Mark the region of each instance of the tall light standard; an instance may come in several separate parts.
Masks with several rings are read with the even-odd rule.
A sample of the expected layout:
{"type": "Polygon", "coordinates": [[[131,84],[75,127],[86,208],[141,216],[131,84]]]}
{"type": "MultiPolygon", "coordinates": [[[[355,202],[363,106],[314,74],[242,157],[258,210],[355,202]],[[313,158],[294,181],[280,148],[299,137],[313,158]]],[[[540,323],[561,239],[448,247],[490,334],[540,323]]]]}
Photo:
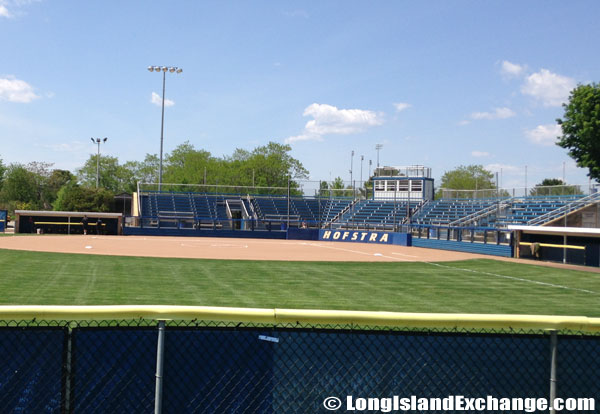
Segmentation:
{"type": "Polygon", "coordinates": [[[100,187],[99,186],[99,169],[100,149],[100,143],[102,142],[106,142],[108,138],[104,137],[103,139],[99,138],[91,138],[91,141],[95,144],[97,144],[97,165],[96,184],[96,188],[100,187]]]}
{"type": "Polygon", "coordinates": [[[350,183],[352,187],[353,183],[352,185],[353,177],[353,158],[355,153],[353,149],[351,152],[351,161],[350,176],[351,178],[350,183]]]}
{"type": "Polygon", "coordinates": [[[378,169],[380,165],[379,162],[379,152],[380,150],[383,146],[383,144],[376,144],[375,148],[377,152],[377,167],[378,169]]]}
{"type": "Polygon", "coordinates": [[[164,115],[165,93],[165,87],[166,75],[167,71],[171,73],[176,73],[178,74],[182,72],[182,69],[177,67],[155,66],[149,66],[148,69],[151,72],[155,71],[158,72],[162,72],[163,76],[162,106],[161,125],[160,153],[159,174],[159,181],[158,190],[160,191],[162,186],[163,156],[163,143],[164,121],[164,115]]]}
{"type": "Polygon", "coordinates": [[[360,179],[361,184],[362,186],[363,178],[363,167],[364,155],[361,155],[361,162],[360,179]]]}

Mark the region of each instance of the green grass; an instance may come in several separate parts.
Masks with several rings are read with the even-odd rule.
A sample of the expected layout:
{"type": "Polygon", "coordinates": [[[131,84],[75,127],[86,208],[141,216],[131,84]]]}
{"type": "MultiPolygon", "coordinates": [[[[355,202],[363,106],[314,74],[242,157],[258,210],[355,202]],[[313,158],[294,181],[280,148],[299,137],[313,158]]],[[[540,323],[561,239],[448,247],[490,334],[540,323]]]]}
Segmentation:
{"type": "Polygon", "coordinates": [[[600,274],[489,260],[473,260],[438,264],[418,263],[360,263],[233,261],[124,257],[30,252],[0,250],[0,304],[43,304],[80,305],[115,304],[159,304],[283,308],[373,310],[408,312],[515,313],[600,316],[600,274]]]}

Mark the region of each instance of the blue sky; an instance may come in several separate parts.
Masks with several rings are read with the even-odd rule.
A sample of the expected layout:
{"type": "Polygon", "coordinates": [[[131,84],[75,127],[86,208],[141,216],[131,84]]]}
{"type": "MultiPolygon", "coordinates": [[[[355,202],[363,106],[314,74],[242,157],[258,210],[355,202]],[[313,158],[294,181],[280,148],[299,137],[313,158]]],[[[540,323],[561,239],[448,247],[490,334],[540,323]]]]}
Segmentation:
{"type": "Polygon", "coordinates": [[[237,148],[251,149],[271,141],[291,143],[292,153],[310,172],[311,179],[350,178],[351,153],[354,149],[354,179],[360,176],[360,156],[364,154],[363,177],[367,176],[369,159],[376,163],[375,144],[384,144],[379,156],[381,165],[423,164],[432,168],[434,179],[459,165],[478,164],[502,173],[503,187],[525,186],[525,165],[529,187],[545,178],[563,178],[563,162],[568,183],[587,183],[586,170],[578,169],[563,149],[552,144],[558,132],[555,119],[563,114],[562,104],[575,84],[600,81],[600,56],[595,47],[600,36],[598,1],[325,1],[298,2],[284,1],[213,1],[141,2],[41,0],[0,0],[0,156],[4,163],[42,161],[54,163],[54,168],[77,169],[96,149],[89,137],[109,137],[101,151],[122,161],[143,159],[146,153],[160,152],[160,108],[153,99],[161,96],[161,74],[147,72],[148,65],[181,66],[183,74],[167,74],[166,98],[172,102],[165,112],[165,153],[187,140],[217,156],[230,155],[237,148]]]}

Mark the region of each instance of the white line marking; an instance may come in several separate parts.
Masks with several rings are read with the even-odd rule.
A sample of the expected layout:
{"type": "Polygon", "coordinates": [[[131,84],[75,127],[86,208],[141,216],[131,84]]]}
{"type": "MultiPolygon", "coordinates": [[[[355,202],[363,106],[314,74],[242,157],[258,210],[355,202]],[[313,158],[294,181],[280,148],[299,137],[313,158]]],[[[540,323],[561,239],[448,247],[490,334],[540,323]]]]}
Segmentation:
{"type": "Polygon", "coordinates": [[[92,249],[92,246],[88,246],[90,245],[84,247],[87,249],[92,249]]]}
{"type": "Polygon", "coordinates": [[[511,276],[504,275],[492,273],[469,269],[459,268],[450,266],[442,265],[438,263],[424,262],[431,265],[448,269],[458,270],[468,272],[481,274],[524,282],[562,289],[569,290],[577,291],[585,293],[595,294],[599,294],[599,292],[592,291],[585,289],[576,288],[544,282],[511,276]]]}
{"type": "Polygon", "coordinates": [[[407,257],[420,258],[420,256],[411,255],[405,254],[395,252],[391,253],[394,255],[398,255],[407,257]]]}
{"type": "Polygon", "coordinates": [[[227,244],[226,244],[211,244],[211,247],[227,247],[244,248],[248,248],[248,245],[227,244]]]}
{"type": "MultiPolygon", "coordinates": [[[[374,255],[374,254],[366,252],[361,251],[357,251],[349,249],[342,248],[321,244],[317,244],[311,243],[310,246],[325,248],[349,252],[359,254],[370,256],[374,255]]],[[[393,260],[402,261],[411,261],[411,260],[392,257],[379,254],[380,256],[378,257],[381,257],[393,260]]]]}

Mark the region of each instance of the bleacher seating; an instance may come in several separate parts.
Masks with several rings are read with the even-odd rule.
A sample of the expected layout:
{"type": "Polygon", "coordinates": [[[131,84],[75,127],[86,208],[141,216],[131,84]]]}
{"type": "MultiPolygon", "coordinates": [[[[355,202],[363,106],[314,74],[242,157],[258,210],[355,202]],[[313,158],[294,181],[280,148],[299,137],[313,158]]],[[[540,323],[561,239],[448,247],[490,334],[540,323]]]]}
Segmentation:
{"type": "MultiPolygon", "coordinates": [[[[370,228],[390,228],[395,224],[405,223],[409,213],[413,224],[449,226],[479,226],[503,228],[511,224],[526,224],[531,220],[549,213],[577,200],[583,196],[565,196],[523,197],[518,198],[458,199],[442,199],[421,204],[414,201],[399,200],[395,202],[388,200],[358,200],[354,202],[349,198],[336,198],[290,197],[289,202],[289,215],[295,226],[304,221],[311,227],[341,227],[346,226],[370,228]]],[[[288,198],[283,196],[249,196],[196,193],[148,192],[142,194],[139,199],[142,217],[159,219],[192,219],[207,226],[218,222],[220,226],[230,226],[231,218],[226,205],[243,206],[248,215],[261,221],[282,221],[288,218],[288,198]]]]}
{"type": "Polygon", "coordinates": [[[511,201],[510,206],[505,217],[498,220],[495,224],[498,226],[505,226],[511,224],[526,224],[533,219],[558,209],[581,198],[582,196],[567,195],[569,196],[558,196],[532,197],[516,198],[511,201]]]}
{"type": "Polygon", "coordinates": [[[498,199],[482,199],[478,200],[470,199],[442,199],[426,203],[423,207],[414,217],[414,221],[419,224],[440,225],[447,226],[453,222],[474,214],[497,204],[498,199]]]}
{"type": "Polygon", "coordinates": [[[352,207],[346,211],[339,221],[340,225],[344,226],[378,228],[376,227],[390,228],[395,225],[401,224],[412,212],[417,207],[418,203],[413,201],[409,204],[406,200],[402,201],[364,200],[360,200],[352,207]]]}

